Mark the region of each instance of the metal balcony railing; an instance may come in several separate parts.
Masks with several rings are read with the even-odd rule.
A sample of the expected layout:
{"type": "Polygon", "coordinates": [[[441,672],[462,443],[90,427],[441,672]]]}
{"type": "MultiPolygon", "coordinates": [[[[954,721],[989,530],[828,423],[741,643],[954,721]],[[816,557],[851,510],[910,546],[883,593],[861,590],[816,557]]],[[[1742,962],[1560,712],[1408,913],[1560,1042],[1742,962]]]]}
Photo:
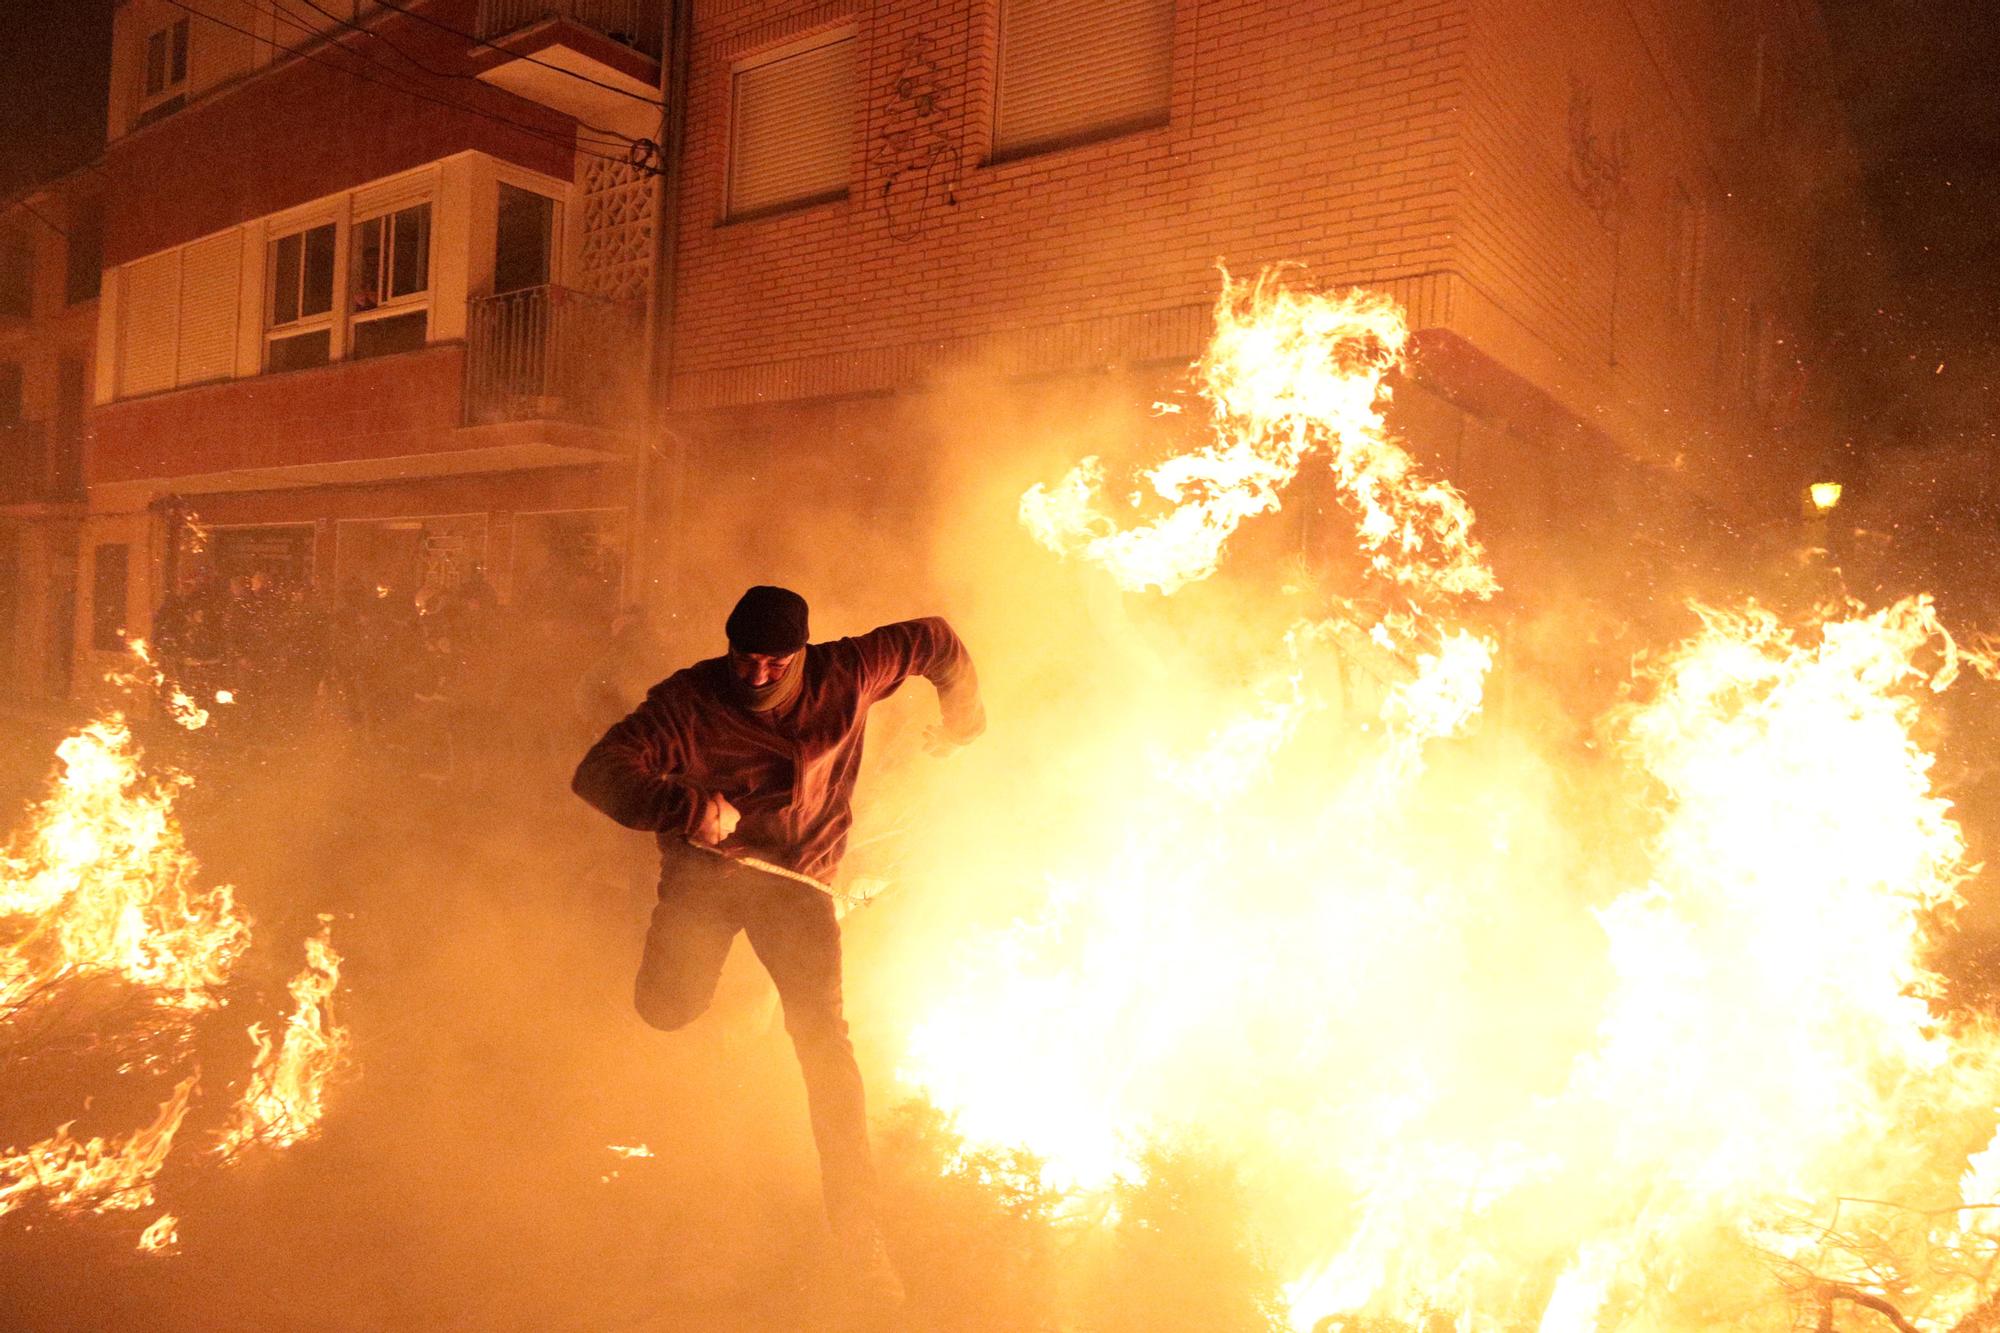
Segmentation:
{"type": "Polygon", "coordinates": [[[556,419],[613,427],[629,419],[634,408],[643,321],[641,307],[550,284],[472,300],[468,304],[465,403],[466,424],[556,419]]]}
{"type": "Polygon", "coordinates": [[[483,40],[491,41],[548,19],[563,19],[599,33],[656,59],[660,58],[664,0],[480,0],[476,33],[483,40]]]}
{"type": "Polygon", "coordinates": [[[84,499],[80,446],[73,438],[52,440],[41,422],[14,422],[0,425],[0,504],[71,503],[84,499]]]}

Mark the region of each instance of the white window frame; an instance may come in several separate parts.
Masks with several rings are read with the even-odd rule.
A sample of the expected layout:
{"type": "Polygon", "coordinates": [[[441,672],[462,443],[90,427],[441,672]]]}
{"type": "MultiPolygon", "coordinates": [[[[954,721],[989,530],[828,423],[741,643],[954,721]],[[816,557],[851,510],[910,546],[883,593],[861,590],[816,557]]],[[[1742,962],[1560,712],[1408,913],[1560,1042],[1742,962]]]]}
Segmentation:
{"type": "Polygon", "coordinates": [[[1008,104],[1011,62],[1018,57],[1010,30],[1009,0],[997,0],[992,92],[988,130],[988,163],[997,165],[1163,128],[1171,123],[1173,111],[1174,33],[1179,5],[1170,4],[1163,68],[1158,71],[1164,80],[1165,100],[1141,113],[1109,117],[1076,124],[1065,129],[1037,134],[1008,125],[1012,111],[1008,104]]]}
{"type": "Polygon", "coordinates": [[[365,324],[420,312],[425,316],[425,342],[429,343],[431,324],[430,316],[436,260],[436,203],[432,191],[418,197],[370,207],[366,212],[357,212],[346,229],[348,253],[346,313],[348,328],[343,342],[347,356],[351,360],[356,339],[355,330],[365,324]],[[422,256],[424,285],[418,290],[400,295],[384,294],[384,287],[393,285],[394,250],[393,239],[394,218],[417,209],[424,209],[422,256]],[[361,231],[367,224],[383,223],[384,234],[375,281],[375,303],[364,309],[356,309],[356,271],[361,231]]]}
{"type": "MultiPolygon", "coordinates": [[[[328,364],[341,359],[344,352],[342,295],[346,274],[344,243],[347,232],[337,211],[270,222],[266,226],[263,268],[261,370],[270,371],[272,342],[324,330],[328,333],[328,364]],[[302,237],[323,227],[332,228],[332,287],[329,308],[324,312],[299,315],[281,324],[275,320],[278,250],[280,243],[294,236],[302,237]]],[[[301,238],[300,283],[305,279],[304,242],[301,238]]]]}
{"type": "MultiPolygon", "coordinates": [[[[739,106],[741,79],[755,71],[843,43],[852,43],[856,74],[856,105],[846,109],[852,121],[861,117],[866,91],[863,83],[866,73],[857,25],[844,23],[735,60],[730,69],[728,126],[725,150],[725,172],[722,221],[729,223],[747,221],[850,199],[856,183],[852,161],[854,144],[850,142],[846,178],[838,189],[744,207],[737,204],[741,118],[739,106]]],[[[859,137],[859,127],[851,124],[849,131],[859,137]]]]}
{"type": "MultiPolygon", "coordinates": [[[[551,221],[551,248],[549,286],[567,286],[570,279],[570,256],[573,240],[569,230],[573,220],[580,223],[582,210],[571,208],[571,184],[504,163],[494,162],[491,183],[491,202],[497,213],[498,187],[504,184],[548,199],[554,206],[551,221]]],[[[497,234],[489,230],[485,240],[490,259],[497,246],[497,234]]],[[[484,289],[491,295],[491,285],[484,289]]]]}
{"type": "Polygon", "coordinates": [[[189,71],[192,61],[192,31],[189,14],[181,14],[166,23],[149,30],[140,45],[138,65],[139,87],[139,113],[143,115],[187,92],[189,84],[189,71]],[[158,89],[151,87],[153,42],[163,40],[163,82],[158,89]],[[180,70],[178,78],[174,77],[174,59],[177,33],[179,37],[180,70]]]}

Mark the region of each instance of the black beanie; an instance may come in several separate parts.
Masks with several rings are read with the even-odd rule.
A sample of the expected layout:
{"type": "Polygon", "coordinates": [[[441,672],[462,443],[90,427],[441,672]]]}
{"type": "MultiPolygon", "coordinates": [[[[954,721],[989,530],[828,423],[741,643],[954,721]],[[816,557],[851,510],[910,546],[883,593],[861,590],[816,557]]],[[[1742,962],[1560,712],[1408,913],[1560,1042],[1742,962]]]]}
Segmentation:
{"type": "Polygon", "coordinates": [[[808,607],[804,599],[788,589],[765,585],[750,587],[727,618],[725,629],[730,648],[742,652],[781,656],[802,649],[808,641],[808,607]]]}

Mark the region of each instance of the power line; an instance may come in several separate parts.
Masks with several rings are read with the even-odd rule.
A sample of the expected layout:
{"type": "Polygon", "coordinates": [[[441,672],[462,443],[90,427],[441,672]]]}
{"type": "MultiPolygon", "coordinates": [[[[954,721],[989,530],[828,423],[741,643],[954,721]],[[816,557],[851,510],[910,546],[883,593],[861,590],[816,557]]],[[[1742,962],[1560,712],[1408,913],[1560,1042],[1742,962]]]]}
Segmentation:
{"type": "Polygon", "coordinates": [[[518,59],[543,67],[640,102],[655,109],[664,110],[663,102],[630,91],[530,55],[515,53],[489,40],[481,38],[426,15],[387,0],[375,0],[382,7],[411,18],[485,48],[504,52],[518,59]]]}
{"type": "MultiPolygon", "coordinates": [[[[308,22],[273,5],[272,16],[313,40],[326,42],[322,50],[336,50],[388,76],[372,78],[361,70],[333,63],[315,56],[309,43],[291,48],[270,39],[258,38],[292,55],[326,65],[364,81],[378,84],[420,99],[474,114],[558,146],[571,146],[571,140],[562,135],[495,112],[486,111],[468,103],[427,93],[401,80],[407,77],[404,73],[328,37],[308,22]]],[[[610,155],[591,153],[592,148],[609,148],[613,145],[585,141],[578,135],[576,150],[612,160],[630,161],[633,147],[628,143],[622,153],[610,155]]],[[[219,25],[241,32],[245,30],[209,14],[202,13],[178,0],[168,1],[219,25]]]]}
{"type": "MultiPolygon", "coordinates": [[[[166,0],[173,6],[214,25],[249,37],[300,59],[324,65],[350,77],[377,84],[410,97],[498,123],[530,137],[601,160],[624,163],[649,174],[658,174],[658,169],[633,160],[633,154],[621,156],[592,151],[563,136],[460,102],[431,95],[405,85],[371,77],[362,71],[327,60],[319,53],[289,46],[198,9],[185,0],[166,0]]],[[[352,55],[356,54],[335,43],[334,48],[352,55]]]]}
{"type": "Polygon", "coordinates": [[[61,181],[77,172],[87,169],[108,177],[109,173],[101,165],[99,160],[94,159],[78,165],[43,176],[18,189],[11,195],[0,199],[0,216],[10,212],[18,207],[32,214],[53,230],[66,237],[70,234],[33,208],[27,201],[37,194],[54,190],[61,181]]]}
{"type": "MultiPolygon", "coordinates": [[[[273,6],[272,15],[311,39],[325,42],[326,48],[334,49],[382,73],[386,77],[371,80],[407,93],[483,115],[553,143],[568,143],[561,136],[500,114],[483,112],[467,103],[427,96],[406,81],[408,74],[328,36],[309,22],[273,6]]],[[[640,141],[579,122],[580,127],[616,138],[618,143],[589,140],[579,131],[577,135],[578,151],[610,149],[613,160],[631,161],[640,141]]],[[[440,78],[468,77],[430,69],[392,46],[424,72],[440,78]]],[[[347,21],[307,0],[302,1],[327,17],[343,23],[347,21]]],[[[304,55],[311,48],[309,42],[296,49],[297,54],[304,55]]],[[[357,70],[342,70],[361,78],[368,78],[357,70]]],[[[367,35],[368,29],[356,29],[367,35]]]]}
{"type": "Polygon", "coordinates": [[[29,202],[25,196],[13,202],[15,206],[21,208],[67,241],[70,237],[70,232],[63,227],[59,226],[29,202]]]}
{"type": "MultiPolygon", "coordinates": [[[[312,0],[299,0],[312,10],[354,32],[372,38],[399,56],[418,71],[433,78],[485,84],[478,76],[455,71],[438,69],[428,64],[378,30],[337,14],[312,0]]],[[[578,125],[605,139],[618,142],[629,152],[639,141],[635,137],[588,122],[579,117],[573,117],[578,125]]],[[[273,13],[285,18],[296,27],[317,35],[317,30],[281,13],[274,7],[273,13]]],[[[376,62],[359,50],[350,50],[353,54],[385,70],[392,69],[388,65],[376,62]]]]}

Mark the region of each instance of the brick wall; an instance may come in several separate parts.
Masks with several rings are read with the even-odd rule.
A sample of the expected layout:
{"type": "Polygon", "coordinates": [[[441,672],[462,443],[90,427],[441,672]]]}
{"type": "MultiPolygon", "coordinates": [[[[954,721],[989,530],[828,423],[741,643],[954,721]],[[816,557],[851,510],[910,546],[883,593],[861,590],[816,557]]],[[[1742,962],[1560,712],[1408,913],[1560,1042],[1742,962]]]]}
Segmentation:
{"type": "Polygon", "coordinates": [[[88,461],[91,485],[238,469],[394,457],[467,447],[472,442],[458,429],[464,346],[456,343],[412,353],[288,373],[264,375],[108,404],[93,413],[96,440],[88,461]]]}
{"type": "MultiPolygon", "coordinates": [[[[1272,262],[1299,261],[1323,281],[1381,286],[1404,299],[1417,326],[1448,330],[1510,384],[1524,382],[1582,426],[1663,470],[1739,466],[1746,457],[1783,473],[1782,383],[1746,395],[1732,388],[1760,340],[1769,380],[1800,353],[1810,287],[1802,271],[1815,168],[1799,166],[1830,144],[1750,105],[1758,33],[1770,35],[1766,59],[1793,71],[1766,90],[1808,116],[1813,29],[1810,5],[1764,0],[1748,9],[1714,0],[1351,0],[1286,6],[1226,1],[1177,7],[1170,123],[1153,131],[988,165],[997,0],[885,5],[710,0],[697,4],[681,219],[673,403],[684,409],[867,392],[919,383],[956,362],[1033,374],[1194,356],[1205,334],[1218,257],[1242,273],[1272,262]],[[849,198],[759,220],[724,223],[731,63],[838,23],[858,35],[862,94],[849,198]],[[929,172],[907,173],[912,143],[944,146],[929,172]],[[933,93],[938,111],[926,120],[911,109],[911,87],[933,93]],[[1588,181],[1621,163],[1612,199],[1588,181]],[[1682,261],[1693,228],[1701,257],[1682,261]],[[1690,297],[1684,261],[1702,275],[1690,297]]],[[[1444,384],[1456,400],[1479,397],[1479,386],[1444,384]]]]}
{"type": "MultiPolygon", "coordinates": [[[[427,67],[464,78],[393,75],[397,60],[371,39],[352,37],[375,63],[333,47],[314,47],[315,60],[295,59],[252,71],[200,97],[189,107],[111,143],[105,159],[108,201],[104,261],[113,266],[255,218],[473,148],[555,178],[571,177],[574,124],[568,117],[471,79],[478,51],[456,37],[412,20],[392,19],[383,22],[382,32],[427,67]],[[414,98],[386,84],[403,84],[477,110],[458,110],[414,98]]],[[[469,30],[476,13],[475,0],[450,0],[428,10],[442,21],[469,30]]],[[[234,36],[196,17],[193,38],[198,43],[234,36]]],[[[304,34],[286,28],[278,40],[294,48],[308,45],[304,34]]]]}
{"type": "Polygon", "coordinates": [[[889,387],[956,359],[996,355],[1035,369],[1190,355],[1199,347],[1219,257],[1241,270],[1290,259],[1336,281],[1384,283],[1417,278],[1447,265],[1459,183],[1452,125],[1464,60],[1466,0],[1351,0],[1289,7],[1240,2],[1180,6],[1175,25],[1171,123],[1120,138],[987,165],[997,6],[993,1],[872,5],[697,3],[680,242],[675,401],[690,406],[889,387]],[[857,30],[863,97],[848,199],[756,221],[723,223],[731,62],[824,26],[846,22],[857,30]],[[913,132],[945,149],[929,172],[908,172],[913,132]],[[932,91],[939,113],[917,125],[907,93],[914,82],[932,91]]]}

